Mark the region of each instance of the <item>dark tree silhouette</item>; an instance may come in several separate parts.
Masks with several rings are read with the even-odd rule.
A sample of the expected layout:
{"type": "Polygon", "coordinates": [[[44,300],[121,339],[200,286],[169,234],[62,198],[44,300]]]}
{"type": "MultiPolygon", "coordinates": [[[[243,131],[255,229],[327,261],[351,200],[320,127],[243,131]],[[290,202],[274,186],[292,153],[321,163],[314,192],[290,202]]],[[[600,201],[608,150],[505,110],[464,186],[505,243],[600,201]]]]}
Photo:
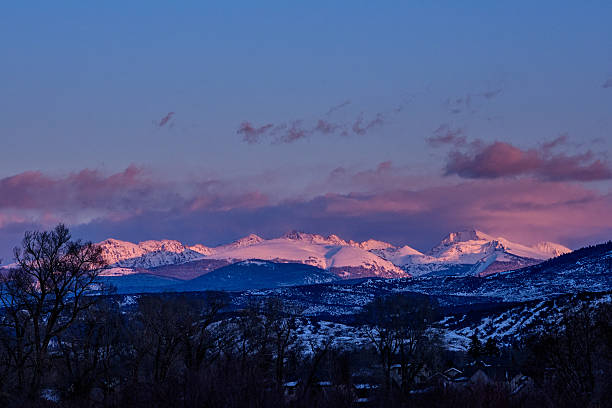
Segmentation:
{"type": "Polygon", "coordinates": [[[483,347],[482,351],[485,356],[494,357],[499,355],[500,354],[500,350],[496,339],[492,337],[489,337],[486,341],[483,347]]]}
{"type": "Polygon", "coordinates": [[[16,387],[26,393],[31,397],[35,397],[40,387],[42,375],[49,358],[49,347],[52,341],[69,328],[82,313],[97,301],[96,297],[88,296],[96,283],[99,272],[104,265],[100,248],[89,242],[72,241],[70,231],[62,223],[50,231],[42,232],[25,232],[21,247],[14,250],[16,266],[0,279],[0,298],[4,312],[2,323],[2,341],[10,352],[9,362],[16,374],[16,387]]]}
{"type": "Polygon", "coordinates": [[[391,368],[394,358],[398,359],[401,366],[402,389],[406,389],[425,364],[423,353],[432,340],[426,336],[426,332],[431,323],[436,319],[436,307],[427,296],[417,296],[393,295],[377,298],[365,307],[363,316],[367,324],[367,333],[379,356],[384,372],[386,388],[390,390],[391,382],[391,368]]]}
{"type": "Polygon", "coordinates": [[[470,337],[470,344],[468,350],[468,355],[474,359],[476,359],[480,357],[484,354],[484,348],[481,341],[479,337],[478,330],[474,330],[476,331],[470,337]]]}

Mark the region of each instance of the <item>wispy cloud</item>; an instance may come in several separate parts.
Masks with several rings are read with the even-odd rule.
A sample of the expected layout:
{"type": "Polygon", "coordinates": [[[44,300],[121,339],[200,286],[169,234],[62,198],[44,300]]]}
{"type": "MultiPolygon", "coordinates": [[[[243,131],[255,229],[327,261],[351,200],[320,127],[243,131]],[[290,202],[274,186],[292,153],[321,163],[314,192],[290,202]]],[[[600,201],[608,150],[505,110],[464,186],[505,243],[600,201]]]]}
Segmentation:
{"type": "Polygon", "coordinates": [[[502,93],[502,88],[497,88],[479,92],[471,92],[464,95],[463,96],[448,98],[443,103],[448,112],[454,115],[465,113],[474,113],[485,103],[494,99],[502,93]]]}
{"type": "Polygon", "coordinates": [[[454,145],[458,146],[466,143],[465,129],[461,128],[451,128],[449,124],[443,124],[434,130],[433,135],[426,139],[429,144],[435,147],[446,145],[454,145]]]}
{"type": "MultiPolygon", "coordinates": [[[[243,136],[243,141],[250,144],[260,143],[266,141],[275,144],[290,144],[317,134],[322,135],[331,135],[346,136],[353,135],[364,136],[374,129],[383,126],[386,119],[387,113],[379,112],[369,117],[362,112],[357,115],[353,120],[343,121],[344,122],[330,120],[329,117],[340,109],[352,103],[348,100],[331,108],[321,117],[312,120],[296,119],[284,122],[276,123],[270,123],[263,125],[254,125],[249,121],[243,121],[236,132],[243,136]]],[[[396,114],[401,110],[394,109],[391,113],[396,114]]]]}
{"type": "Polygon", "coordinates": [[[498,89],[495,89],[483,92],[480,95],[484,97],[486,99],[492,99],[501,94],[502,90],[501,88],[496,88],[498,89]]]}
{"type": "Polygon", "coordinates": [[[549,151],[558,147],[560,147],[567,144],[569,140],[569,137],[567,133],[562,133],[564,134],[561,134],[557,137],[549,141],[544,141],[541,145],[543,150],[545,151],[549,151]]]}
{"type": "Polygon", "coordinates": [[[323,119],[319,119],[314,129],[314,131],[322,134],[332,134],[334,133],[341,128],[341,126],[323,119]]]}
{"type": "Polygon", "coordinates": [[[169,112],[157,122],[153,122],[157,125],[156,126],[160,128],[163,127],[169,123],[173,118],[175,114],[175,112],[169,112]]]}
{"type": "Polygon", "coordinates": [[[357,117],[350,125],[329,121],[325,119],[318,119],[312,123],[307,123],[303,120],[294,120],[288,123],[272,124],[268,124],[260,126],[255,126],[247,121],[243,121],[236,133],[243,135],[243,141],[250,144],[254,144],[262,142],[267,139],[272,143],[279,144],[290,144],[317,134],[326,135],[338,135],[347,136],[351,134],[362,136],[368,134],[371,130],[384,124],[384,117],[382,113],[378,113],[372,118],[366,119],[363,114],[358,115],[357,117]]]}
{"type": "Polygon", "coordinates": [[[250,144],[254,144],[260,142],[261,137],[266,134],[266,133],[275,126],[272,124],[268,124],[257,127],[253,126],[249,121],[243,121],[236,133],[243,135],[243,141],[250,144]]]}
{"type": "Polygon", "coordinates": [[[382,126],[384,123],[384,117],[382,113],[377,113],[373,119],[367,120],[364,117],[362,112],[355,121],[352,126],[352,130],[355,134],[360,135],[364,135],[368,133],[372,129],[376,127],[382,126]]]}
{"type": "Polygon", "coordinates": [[[299,140],[304,138],[312,134],[314,130],[308,130],[303,128],[303,120],[296,120],[290,124],[282,127],[282,132],[279,127],[279,131],[280,134],[276,141],[276,142],[281,143],[292,143],[299,140]]]}
{"type": "Polygon", "coordinates": [[[331,115],[337,111],[351,104],[351,100],[347,100],[337,105],[331,107],[325,114],[327,116],[331,115]]]}

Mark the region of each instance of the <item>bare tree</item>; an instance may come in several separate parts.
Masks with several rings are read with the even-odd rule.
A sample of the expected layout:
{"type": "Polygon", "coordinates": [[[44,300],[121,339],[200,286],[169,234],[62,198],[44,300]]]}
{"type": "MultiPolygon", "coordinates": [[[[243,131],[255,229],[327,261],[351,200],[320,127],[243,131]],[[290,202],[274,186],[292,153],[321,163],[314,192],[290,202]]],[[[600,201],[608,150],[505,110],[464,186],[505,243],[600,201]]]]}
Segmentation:
{"type": "Polygon", "coordinates": [[[393,359],[397,358],[401,367],[401,389],[406,389],[425,365],[425,352],[433,341],[426,333],[429,326],[435,319],[435,308],[428,297],[413,295],[393,295],[391,296],[378,298],[364,308],[364,317],[366,321],[367,334],[379,355],[385,377],[385,383],[388,390],[391,385],[391,368],[393,359]]]}
{"type": "Polygon", "coordinates": [[[532,376],[554,406],[608,406],[609,394],[612,384],[610,373],[612,369],[612,305],[604,303],[595,306],[591,303],[577,303],[565,311],[561,320],[549,326],[544,326],[541,332],[526,340],[528,355],[523,368],[528,375],[532,376]]]}
{"type": "Polygon", "coordinates": [[[226,328],[220,324],[214,325],[221,311],[228,303],[228,295],[218,292],[209,292],[204,299],[198,302],[199,316],[198,321],[188,327],[186,327],[187,331],[183,337],[183,350],[185,365],[190,371],[196,371],[216,360],[224,349],[233,345],[233,340],[224,329],[226,328]]]}
{"type": "Polygon", "coordinates": [[[274,372],[273,376],[276,386],[281,389],[285,375],[285,371],[288,359],[296,347],[297,339],[296,331],[297,327],[297,316],[301,311],[284,303],[279,297],[269,297],[261,301],[253,301],[243,310],[235,321],[237,332],[237,337],[235,346],[243,367],[250,361],[257,360],[261,366],[274,372]]]}
{"type": "Polygon", "coordinates": [[[82,312],[87,309],[97,300],[95,296],[90,296],[104,263],[101,253],[101,249],[90,242],[84,243],[72,240],[69,230],[60,223],[54,230],[42,232],[35,231],[25,233],[21,248],[16,248],[14,253],[17,266],[0,278],[0,300],[3,306],[4,314],[1,324],[3,331],[2,340],[10,351],[10,361],[17,375],[17,388],[28,392],[31,397],[35,396],[40,387],[44,369],[48,361],[50,343],[72,325],[82,312]]]}
{"type": "Polygon", "coordinates": [[[118,304],[111,298],[107,298],[88,309],[71,327],[58,337],[58,345],[62,358],[55,366],[59,375],[58,382],[60,386],[68,390],[67,396],[74,400],[81,398],[88,398],[94,389],[98,390],[105,402],[116,392],[118,379],[125,375],[125,361],[129,360],[132,354],[131,345],[127,342],[128,338],[128,316],[122,313],[118,304]]]}
{"type": "Polygon", "coordinates": [[[295,332],[297,327],[297,318],[298,310],[287,305],[279,298],[275,297],[270,297],[265,299],[261,306],[262,320],[262,338],[267,346],[264,349],[269,357],[274,360],[275,366],[275,381],[278,388],[281,389],[284,380],[286,361],[291,350],[296,344],[297,337],[295,332]]]}
{"type": "Polygon", "coordinates": [[[199,315],[197,305],[185,297],[147,295],[142,297],[138,301],[139,311],[138,318],[142,325],[142,331],[137,334],[139,338],[135,340],[138,352],[144,356],[148,356],[151,367],[147,367],[148,372],[150,368],[153,384],[159,384],[165,381],[171,370],[179,365],[181,354],[181,346],[185,337],[189,335],[194,324],[198,321],[199,315]]]}

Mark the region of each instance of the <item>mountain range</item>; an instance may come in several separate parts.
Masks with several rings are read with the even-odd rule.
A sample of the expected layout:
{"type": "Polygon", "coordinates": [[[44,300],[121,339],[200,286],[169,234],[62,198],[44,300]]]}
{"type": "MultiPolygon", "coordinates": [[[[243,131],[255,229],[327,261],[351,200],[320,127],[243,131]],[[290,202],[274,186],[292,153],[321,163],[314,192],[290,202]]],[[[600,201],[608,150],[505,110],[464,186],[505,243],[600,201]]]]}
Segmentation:
{"type": "Polygon", "coordinates": [[[200,244],[189,246],[173,240],[145,241],[137,244],[113,239],[108,239],[99,243],[105,259],[110,266],[103,274],[107,276],[121,276],[135,274],[149,274],[167,278],[190,280],[232,264],[249,260],[260,260],[281,264],[308,265],[342,279],[351,279],[367,277],[398,278],[425,276],[484,276],[540,263],[545,260],[571,251],[560,244],[544,242],[531,246],[516,243],[501,237],[494,237],[477,230],[472,229],[450,233],[429,251],[423,253],[408,245],[396,246],[386,242],[371,239],[363,242],[342,239],[336,235],[325,236],[293,231],[278,238],[268,239],[252,234],[228,244],[215,247],[208,247],[200,244]]]}

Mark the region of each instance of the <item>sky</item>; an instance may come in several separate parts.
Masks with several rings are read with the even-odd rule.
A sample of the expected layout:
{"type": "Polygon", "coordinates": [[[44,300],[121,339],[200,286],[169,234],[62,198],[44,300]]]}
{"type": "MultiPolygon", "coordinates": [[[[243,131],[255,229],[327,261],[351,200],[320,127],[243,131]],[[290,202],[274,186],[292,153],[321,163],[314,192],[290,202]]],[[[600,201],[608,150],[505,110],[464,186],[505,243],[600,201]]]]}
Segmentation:
{"type": "Polygon", "coordinates": [[[548,239],[573,248],[612,239],[612,3],[605,1],[572,2],[406,1],[215,2],[33,2],[5,3],[0,14],[0,259],[9,260],[25,231],[66,223],[78,238],[97,241],[110,237],[134,241],[166,238],[215,246],[254,232],[269,239],[294,229],[360,240],[375,238],[427,250],[450,231],[471,227],[529,244],[548,239]]]}

